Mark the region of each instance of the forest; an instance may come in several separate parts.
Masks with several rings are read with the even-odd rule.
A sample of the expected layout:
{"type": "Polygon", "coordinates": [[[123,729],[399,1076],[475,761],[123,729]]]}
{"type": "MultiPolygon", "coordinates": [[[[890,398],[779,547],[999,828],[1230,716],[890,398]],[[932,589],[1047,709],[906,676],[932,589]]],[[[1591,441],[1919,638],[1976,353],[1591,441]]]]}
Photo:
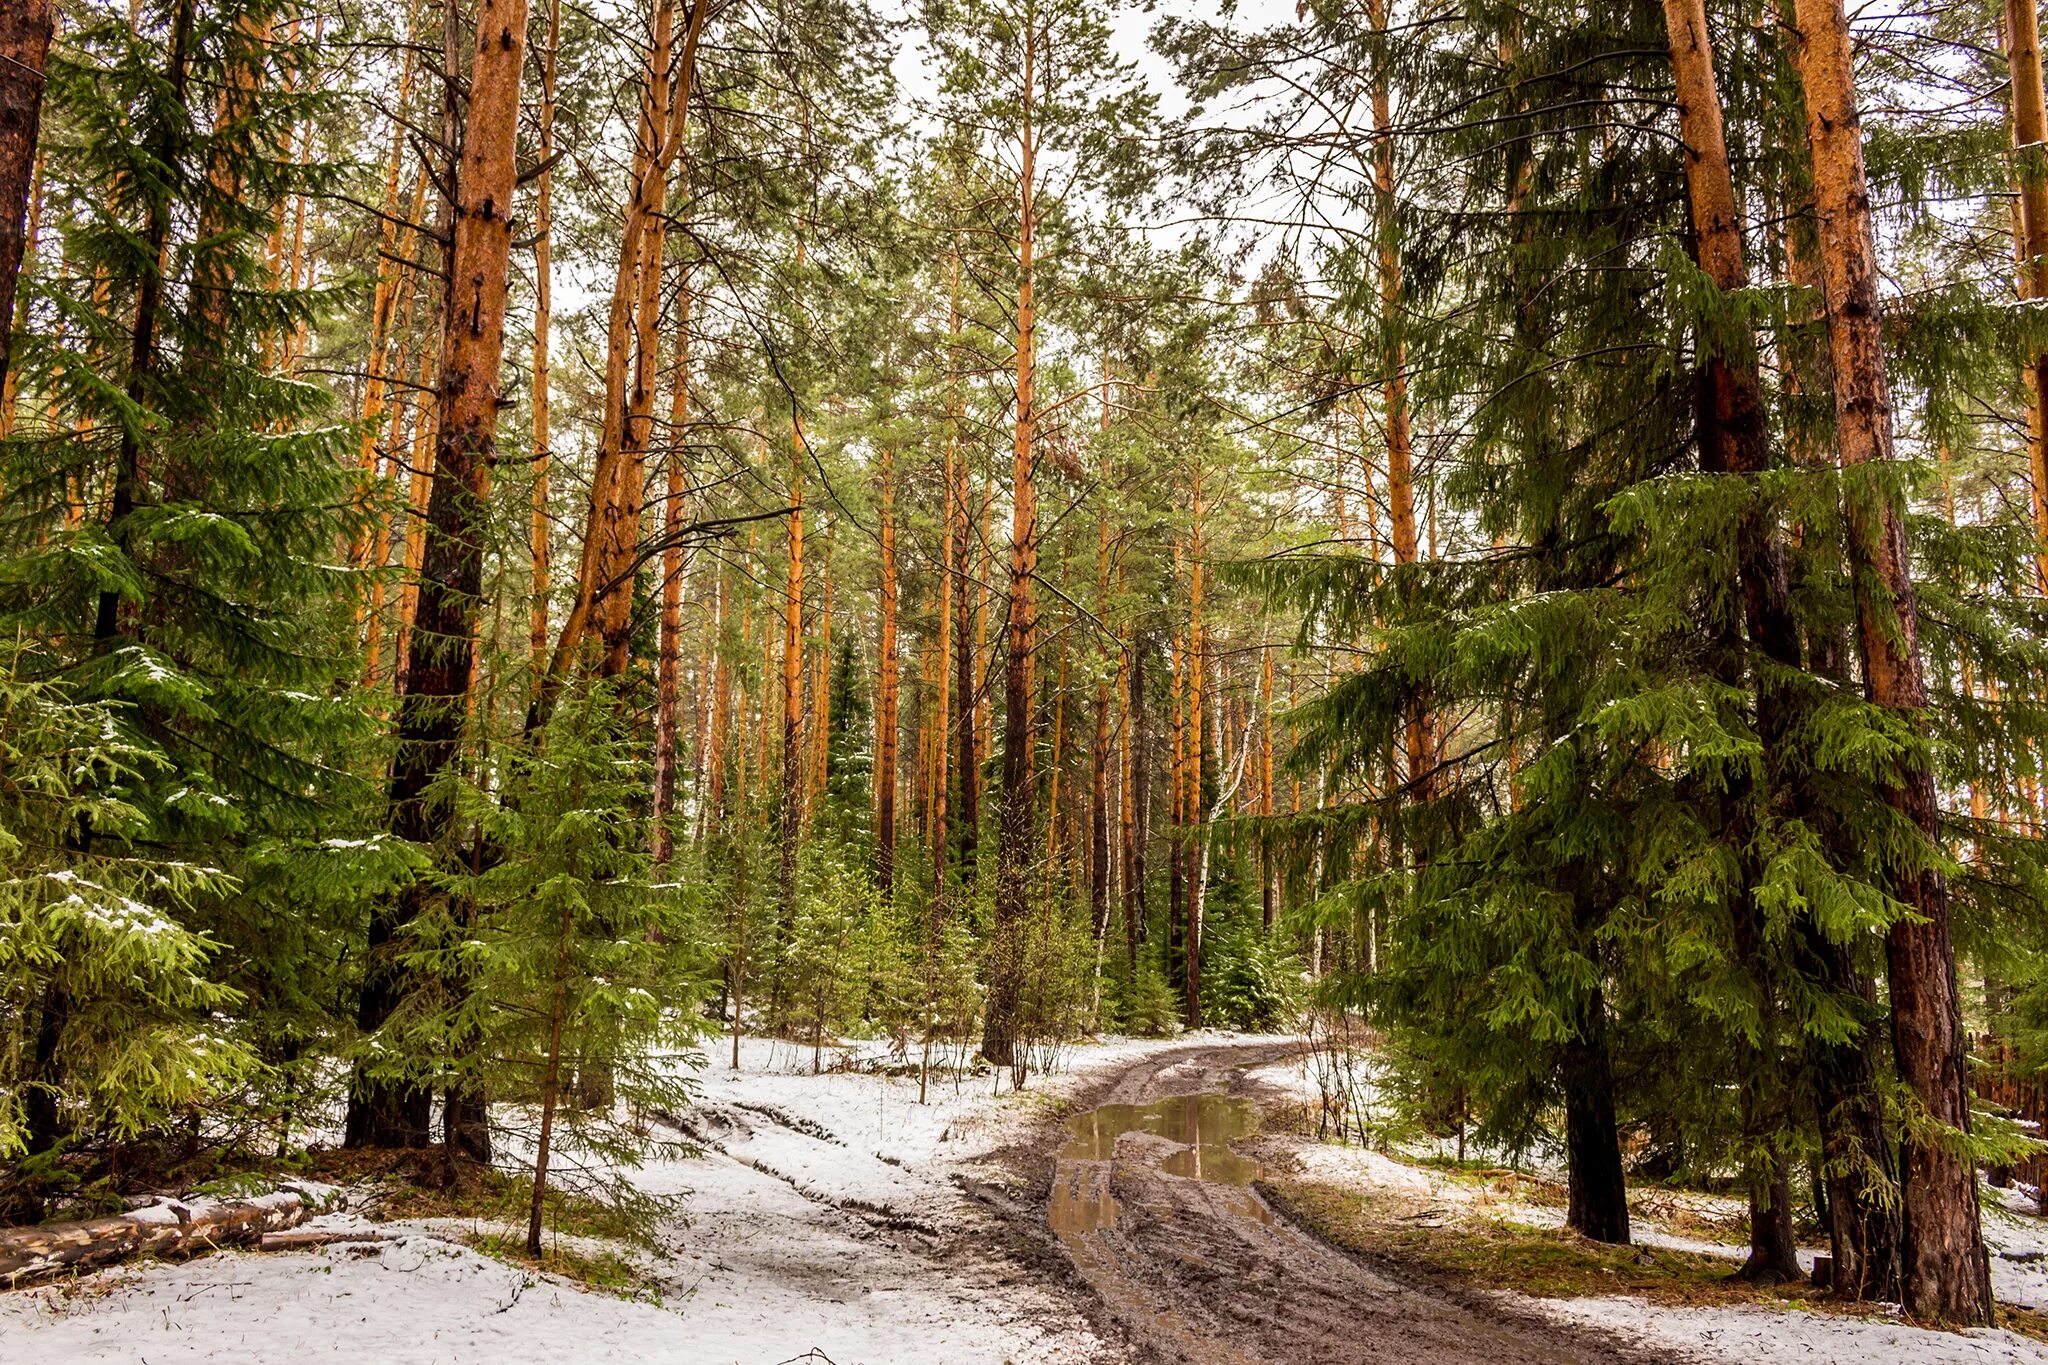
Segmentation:
{"type": "MultiPolygon", "coordinates": [[[[0,0],[0,1286],[0,1357],[64,1361],[135,1345],[187,1276],[249,1266],[248,1314],[300,1303],[306,1269],[415,1248],[507,1283],[541,1326],[417,1359],[930,1360],[1712,1360],[1703,1313],[1813,1337],[1801,1359],[2048,1361],[2048,101],[2033,1],[1616,0],[0,0]],[[947,1308],[807,1307],[802,1268],[1009,1304],[1028,1341],[947,1308]],[[774,1228],[786,1262],[734,1272],[713,1244],[774,1228]],[[826,1214],[898,1256],[807,1240],[826,1214]]],[[[337,1319],[335,1349],[382,1360],[357,1318],[404,1339],[419,1305],[388,1286],[337,1319]]],[[[288,1342],[199,1337],[161,1359],[284,1359],[288,1342]]]]}

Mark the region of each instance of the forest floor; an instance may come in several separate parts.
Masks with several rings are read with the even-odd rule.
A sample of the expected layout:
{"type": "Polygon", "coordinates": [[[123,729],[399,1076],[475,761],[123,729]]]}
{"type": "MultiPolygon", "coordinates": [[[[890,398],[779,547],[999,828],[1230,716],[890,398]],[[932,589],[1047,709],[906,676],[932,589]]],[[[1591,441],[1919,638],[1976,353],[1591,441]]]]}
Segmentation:
{"type": "MultiPolygon", "coordinates": [[[[728,1044],[712,1043],[699,1098],[668,1133],[694,1142],[698,1155],[652,1161],[633,1176],[643,1193],[680,1198],[647,1239],[628,1245],[586,1218],[560,1234],[548,1269],[521,1263],[504,1213],[435,1209],[365,1179],[351,1189],[353,1211],[318,1220],[328,1228],[374,1225],[391,1240],[283,1253],[226,1253],[179,1264],[139,1264],[0,1297],[0,1360],[177,1362],[317,1359],[553,1365],[605,1361],[936,1365],[940,1362],[1467,1362],[1579,1361],[2048,1362],[2048,1346],[2009,1330],[1957,1335],[1833,1311],[1795,1289],[1767,1296],[1726,1282],[1739,1231],[1724,1200],[1654,1193],[1637,1200],[1638,1248],[1618,1253],[1568,1236],[1546,1177],[1316,1142],[1314,1084],[1298,1040],[1208,1035],[1161,1042],[1110,1040],[1069,1049],[1021,1094],[987,1072],[941,1072],[921,1105],[915,1068],[880,1044],[822,1052],[749,1038],[733,1071],[728,1044]]],[[[2016,1306],[2048,1301],[2048,1227],[2027,1215],[1987,1210],[2001,1297],[2016,1306]]]]}

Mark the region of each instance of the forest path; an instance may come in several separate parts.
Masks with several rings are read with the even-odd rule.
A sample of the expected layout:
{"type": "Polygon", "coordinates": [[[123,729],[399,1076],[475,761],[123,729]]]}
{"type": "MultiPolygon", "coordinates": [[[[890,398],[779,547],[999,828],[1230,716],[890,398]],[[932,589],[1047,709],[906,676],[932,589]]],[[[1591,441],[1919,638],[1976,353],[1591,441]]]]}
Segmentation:
{"type": "Polygon", "coordinates": [[[1658,1359],[1595,1332],[1565,1327],[1476,1296],[1462,1298],[1391,1266],[1369,1265],[1295,1227],[1252,1187],[1253,1164],[1229,1151],[1230,1139],[1250,1129],[1255,1087],[1245,1069],[1293,1054],[1299,1047],[1264,1042],[1179,1049],[1143,1057],[1105,1079],[1047,1145],[1055,1158],[1047,1219],[1078,1272],[1128,1339],[1148,1355],[1205,1365],[1316,1361],[1320,1365],[1472,1365],[1638,1361],[1658,1359]]]}

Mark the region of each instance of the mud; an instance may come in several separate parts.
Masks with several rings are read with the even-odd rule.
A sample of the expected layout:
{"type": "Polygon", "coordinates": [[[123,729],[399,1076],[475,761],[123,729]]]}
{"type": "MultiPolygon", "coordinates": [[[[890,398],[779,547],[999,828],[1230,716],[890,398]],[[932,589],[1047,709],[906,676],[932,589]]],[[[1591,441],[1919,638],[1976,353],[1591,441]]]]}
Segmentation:
{"type": "Polygon", "coordinates": [[[1096,1107],[1070,1116],[1058,1143],[1045,1217],[1080,1277],[1099,1295],[1101,1310],[1143,1354],[1204,1365],[1531,1365],[1542,1363],[1646,1362],[1657,1358],[1632,1347],[1403,1275],[1398,1267],[1367,1263],[1317,1239],[1288,1220],[1254,1186],[1258,1164],[1232,1147],[1257,1127],[1242,1070],[1286,1052],[1265,1044],[1194,1048],[1152,1056],[1123,1071],[1091,1098],[1096,1107]]]}

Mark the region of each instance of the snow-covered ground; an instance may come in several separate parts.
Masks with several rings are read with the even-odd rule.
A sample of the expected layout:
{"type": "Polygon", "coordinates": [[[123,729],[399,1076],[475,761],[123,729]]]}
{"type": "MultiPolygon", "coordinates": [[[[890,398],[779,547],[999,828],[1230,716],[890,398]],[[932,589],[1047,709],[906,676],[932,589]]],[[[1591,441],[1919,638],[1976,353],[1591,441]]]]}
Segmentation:
{"type": "MultiPolygon", "coordinates": [[[[1096,1358],[1100,1344],[1065,1297],[993,1255],[962,1254],[983,1211],[952,1185],[954,1171],[1025,1133],[1054,1097],[1099,1070],[1166,1044],[1112,1040],[1068,1050],[1062,1073],[1036,1078],[1020,1096],[991,1077],[933,1080],[926,1106],[917,1104],[917,1078],[856,1069],[811,1076],[811,1050],[748,1038],[737,1073],[728,1069],[729,1043],[713,1043],[699,1102],[687,1116],[705,1154],[646,1166],[634,1179],[651,1194],[687,1193],[682,1220],[662,1231],[663,1253],[643,1264],[660,1284],[660,1303],[626,1300],[502,1263],[459,1244],[459,1228],[446,1222],[384,1224],[399,1240],[288,1253],[228,1253],[176,1265],[125,1266],[70,1284],[0,1295],[0,1362],[139,1362],[374,1361],[381,1365],[620,1361],[769,1365],[816,1353],[834,1363],[1081,1362],[1096,1358]]],[[[876,1050],[824,1054],[827,1065],[886,1061],[876,1050]]],[[[312,1226],[349,1226],[345,1213],[312,1226]]]]}
{"type": "MultiPolygon", "coordinates": [[[[916,1365],[1113,1360],[1065,1291],[986,1248],[990,1215],[954,1183],[959,1174],[990,1175],[977,1161],[1027,1135],[1057,1097],[1105,1070],[1201,1037],[1165,1042],[1109,1040],[1067,1050],[1060,1073],[1037,1078],[1021,1096],[992,1076],[934,1079],[926,1104],[918,1104],[916,1077],[878,1045],[825,1053],[826,1073],[812,1076],[810,1049],[749,1038],[733,1071],[728,1044],[714,1042],[687,1124],[703,1155],[645,1166],[634,1179],[648,1193],[686,1195],[682,1213],[640,1265],[659,1286],[659,1302],[627,1300],[494,1260],[461,1243],[467,1227],[445,1220],[379,1224],[394,1240],[287,1253],[228,1253],[184,1263],[126,1266],[68,1284],[0,1295],[0,1363],[370,1361],[383,1365],[634,1362],[763,1365],[795,1361],[916,1365]]],[[[1686,1361],[1930,1365],[2048,1364],[2048,1347],[2012,1332],[1934,1333],[1891,1320],[1778,1307],[1678,1308],[1619,1297],[1515,1301],[1563,1321],[1598,1326],[1686,1361]]],[[[1538,1227],[1557,1227],[1562,1209],[1523,1181],[1476,1182],[1360,1149],[1290,1139],[1289,1152],[1315,1180],[1404,1191],[1450,1208],[1538,1227]]],[[[1985,1209],[1998,1296],[2015,1306],[2048,1307],[2048,1231],[2027,1194],[2013,1191],[1985,1209]]],[[[1735,1204],[1687,1195],[1675,1227],[1638,1218],[1639,1242],[1739,1258],[1741,1246],[1710,1239],[1735,1204]]],[[[1313,1104],[1316,1081],[1305,1064],[1277,1063],[1255,1077],[1313,1104]]],[[[327,1213],[312,1226],[355,1227],[358,1215],[327,1213]]]]}
{"type": "MultiPolygon", "coordinates": [[[[1960,1334],[1926,1330],[1897,1320],[1763,1305],[1676,1307],[1618,1295],[1574,1299],[1503,1296],[1560,1320],[1596,1326],[1685,1360],[1717,1365],[1788,1360],[1811,1365],[2048,1365],[2048,1345],[2004,1329],[1960,1334]]],[[[1305,1176],[1317,1183],[1401,1193],[1466,1216],[1543,1229],[1562,1228],[1565,1209],[1556,1201],[1529,1198],[1526,1184],[1514,1181],[1477,1181],[1359,1147],[1294,1140],[1284,1145],[1305,1176]]],[[[2048,1221],[2035,1216],[2031,1192],[1987,1190],[1984,1225],[1996,1298],[2020,1308],[2048,1309],[2048,1221]]],[[[1718,1241],[1674,1230],[1647,1216],[1639,1201],[1632,1223],[1632,1239],[1646,1247],[1722,1256],[1738,1263],[1747,1253],[1746,1241],[1718,1241]]],[[[1746,1212],[1741,1200],[1687,1193],[1654,1201],[1695,1231],[1719,1224],[1735,1231],[1746,1212]]],[[[1275,1062],[1249,1072],[1253,1079],[1310,1107],[1320,1100],[1316,1075],[1309,1060],[1275,1062]]],[[[1561,1172],[1524,1165],[1536,1177],[1561,1179],[1561,1172]]],[[[1809,1270],[1818,1248],[1801,1248],[1801,1265],[1809,1270]]],[[[1433,1148],[1407,1153],[1412,1157],[1442,1155],[1433,1148]]]]}

